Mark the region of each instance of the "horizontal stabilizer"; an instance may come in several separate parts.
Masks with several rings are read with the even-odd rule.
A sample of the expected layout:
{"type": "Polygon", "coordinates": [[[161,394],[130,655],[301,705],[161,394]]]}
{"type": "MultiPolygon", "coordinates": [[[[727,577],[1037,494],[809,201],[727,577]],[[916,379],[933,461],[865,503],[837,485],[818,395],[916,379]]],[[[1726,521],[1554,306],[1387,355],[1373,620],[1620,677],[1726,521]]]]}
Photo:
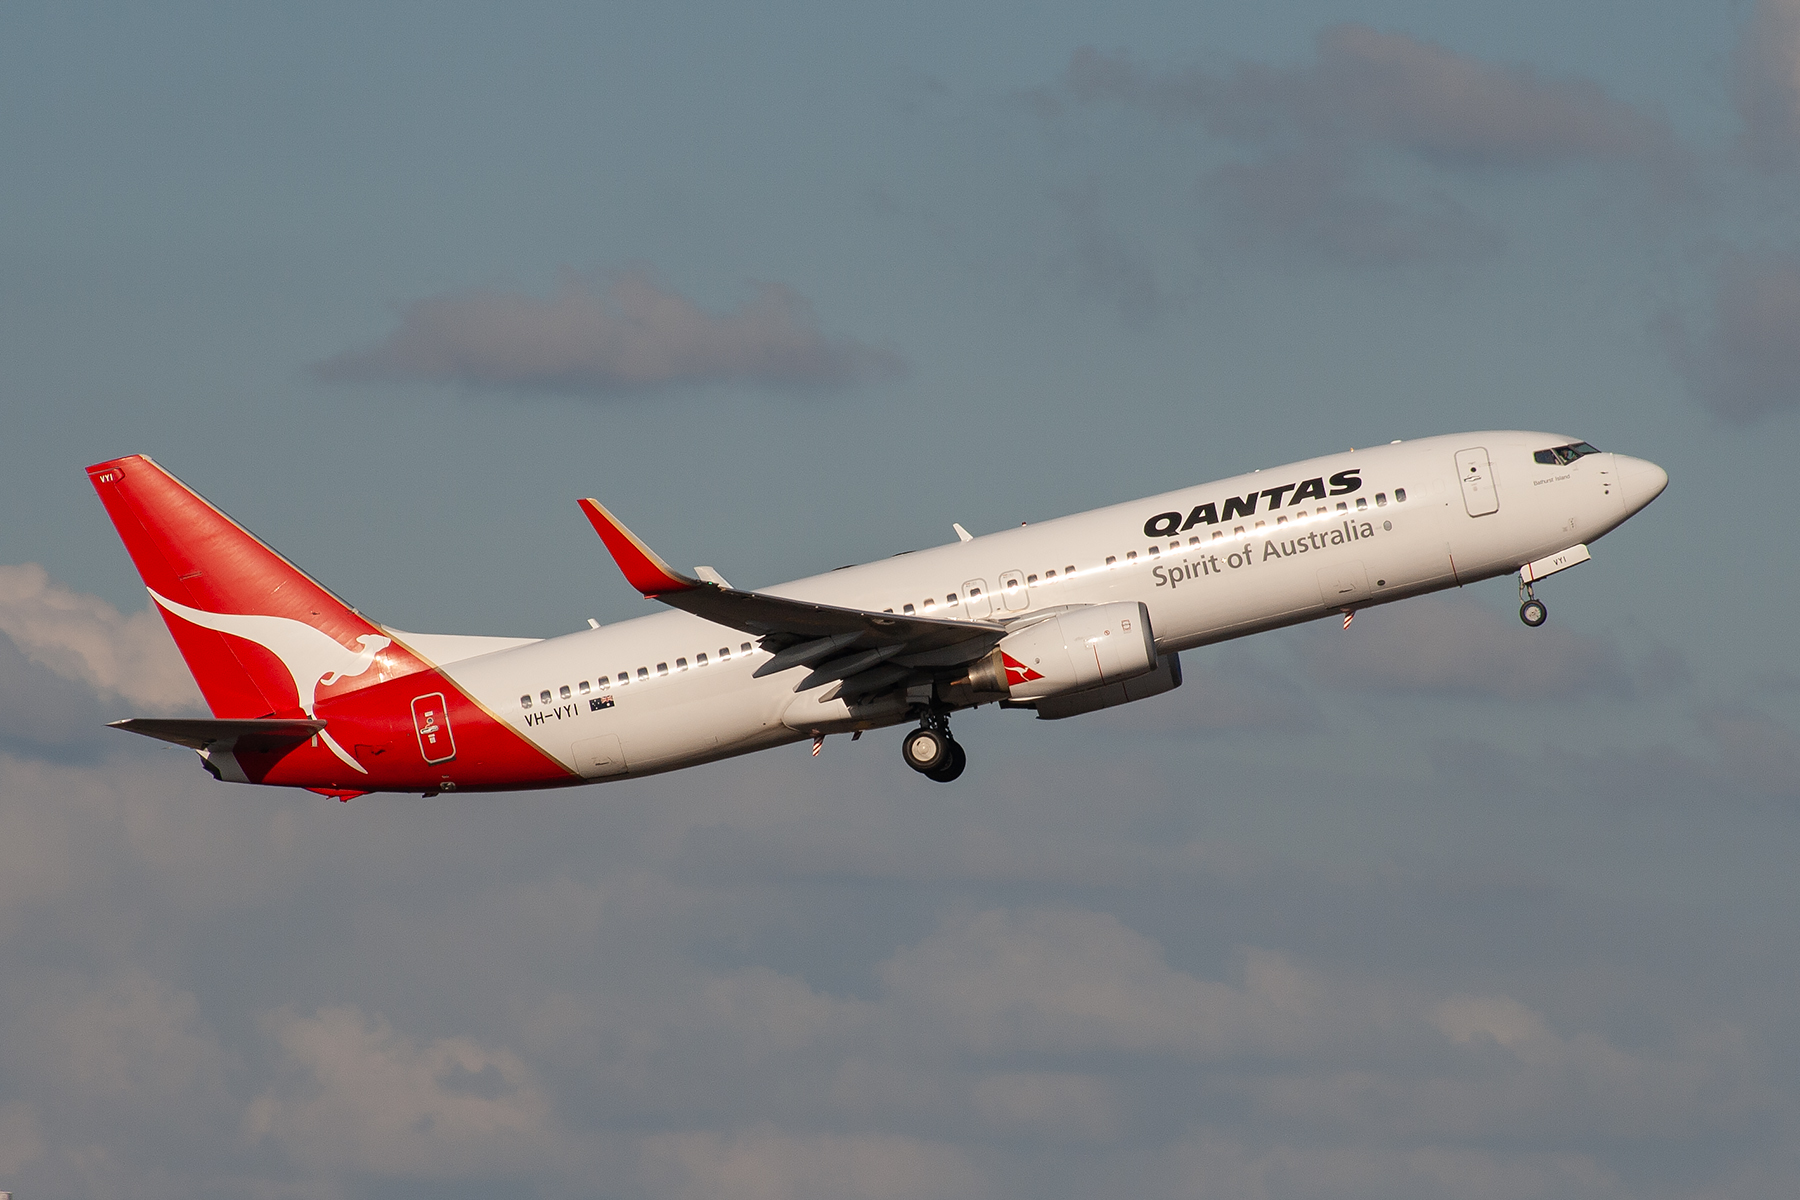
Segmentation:
{"type": "Polygon", "coordinates": [[[133,718],[109,723],[109,727],[116,728],[199,750],[232,747],[241,741],[259,743],[272,747],[305,741],[322,731],[326,725],[325,720],[273,718],[251,719],[133,718]]]}

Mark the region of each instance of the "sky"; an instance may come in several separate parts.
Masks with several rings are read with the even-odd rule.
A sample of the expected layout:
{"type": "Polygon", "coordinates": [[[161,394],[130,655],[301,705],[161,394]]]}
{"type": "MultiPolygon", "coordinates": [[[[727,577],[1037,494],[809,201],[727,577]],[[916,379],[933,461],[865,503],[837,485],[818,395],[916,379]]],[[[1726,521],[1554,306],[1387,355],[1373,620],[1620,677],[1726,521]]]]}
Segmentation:
{"type": "Polygon", "coordinates": [[[0,10],[0,752],[0,1191],[46,1197],[590,1197],[626,1200],[1757,1198],[1800,1191],[1800,649],[1789,614],[1800,579],[1791,490],[1800,432],[1800,2],[1483,4],[1304,0],[1293,4],[5,5],[0,10]],[[326,799],[211,781],[188,752],[104,730],[109,719],[200,711],[198,696],[81,471],[89,462],[146,452],[373,618],[408,630],[546,637],[651,611],[607,560],[573,501],[596,495],[666,556],[754,587],[1006,527],[1353,446],[1490,427],[1549,430],[1664,465],[1669,491],[1542,589],[1550,624],[1525,630],[1508,578],[1187,654],[1178,692],[1062,723],[984,709],[956,719],[971,766],[950,788],[904,769],[895,730],[557,794],[326,799]]]}

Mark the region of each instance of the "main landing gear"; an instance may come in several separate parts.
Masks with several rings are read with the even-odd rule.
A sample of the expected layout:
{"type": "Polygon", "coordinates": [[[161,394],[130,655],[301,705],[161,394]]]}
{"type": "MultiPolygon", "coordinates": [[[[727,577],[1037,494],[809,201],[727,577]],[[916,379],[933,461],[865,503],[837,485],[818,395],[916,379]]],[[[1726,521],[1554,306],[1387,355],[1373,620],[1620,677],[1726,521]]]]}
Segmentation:
{"type": "Polygon", "coordinates": [[[1536,628],[1542,626],[1547,621],[1547,607],[1544,602],[1536,598],[1531,584],[1520,582],[1520,593],[1523,599],[1519,610],[1520,618],[1527,627],[1536,628]]]}
{"type": "Polygon", "coordinates": [[[929,714],[920,727],[908,733],[902,743],[902,753],[907,765],[935,782],[949,783],[961,776],[967,764],[966,753],[950,734],[947,720],[939,714],[929,714]]]}

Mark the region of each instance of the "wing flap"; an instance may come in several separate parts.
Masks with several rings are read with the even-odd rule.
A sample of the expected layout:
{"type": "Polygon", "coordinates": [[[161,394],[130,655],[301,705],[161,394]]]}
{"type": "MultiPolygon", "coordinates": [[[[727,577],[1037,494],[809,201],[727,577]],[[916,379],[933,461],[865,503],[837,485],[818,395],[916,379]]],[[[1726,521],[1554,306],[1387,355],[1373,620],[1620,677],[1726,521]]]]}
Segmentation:
{"type": "Polygon", "coordinates": [[[819,657],[841,648],[899,646],[906,655],[928,655],[948,666],[977,658],[1006,634],[1006,627],[992,622],[943,620],[847,608],[732,588],[717,581],[692,577],[678,572],[626,528],[598,500],[582,499],[579,504],[629,582],[646,596],[711,621],[765,638],[764,649],[801,651],[787,666],[809,665],[808,652],[817,647],[819,657]]]}

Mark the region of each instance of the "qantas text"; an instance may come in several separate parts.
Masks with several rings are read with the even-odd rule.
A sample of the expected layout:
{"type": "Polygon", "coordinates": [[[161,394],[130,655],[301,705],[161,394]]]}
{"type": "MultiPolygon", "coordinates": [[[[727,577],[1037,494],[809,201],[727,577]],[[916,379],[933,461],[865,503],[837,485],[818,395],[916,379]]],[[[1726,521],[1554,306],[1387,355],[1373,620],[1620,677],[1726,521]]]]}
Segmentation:
{"type": "MultiPolygon", "coordinates": [[[[1291,493],[1285,504],[1290,507],[1300,505],[1311,499],[1327,499],[1326,477],[1315,478],[1279,486],[1237,497],[1227,497],[1221,506],[1213,502],[1197,505],[1184,518],[1180,512],[1166,512],[1155,515],[1144,524],[1144,532],[1147,537],[1168,537],[1200,525],[1214,525],[1237,517],[1255,515],[1260,499],[1266,497],[1269,501],[1266,512],[1283,507],[1283,497],[1291,493]]],[[[1329,476],[1330,496],[1344,496],[1361,489],[1360,469],[1349,469],[1329,476]]]]}

